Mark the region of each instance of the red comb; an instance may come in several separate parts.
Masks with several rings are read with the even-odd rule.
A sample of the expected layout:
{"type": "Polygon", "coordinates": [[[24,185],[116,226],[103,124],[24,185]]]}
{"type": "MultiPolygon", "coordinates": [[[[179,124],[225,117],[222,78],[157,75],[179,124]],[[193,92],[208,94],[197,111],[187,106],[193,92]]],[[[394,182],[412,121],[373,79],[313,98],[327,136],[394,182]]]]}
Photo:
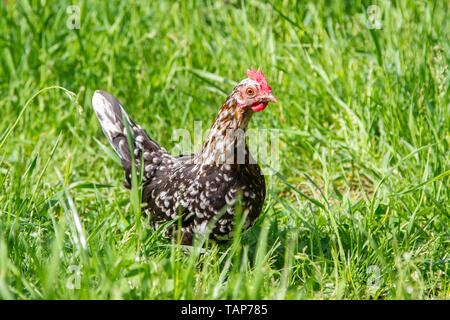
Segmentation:
{"type": "Polygon", "coordinates": [[[251,79],[258,82],[262,91],[265,91],[269,93],[271,92],[271,88],[268,84],[266,80],[266,76],[264,75],[260,69],[259,69],[256,71],[252,65],[252,69],[251,70],[247,70],[247,76],[251,79]]]}

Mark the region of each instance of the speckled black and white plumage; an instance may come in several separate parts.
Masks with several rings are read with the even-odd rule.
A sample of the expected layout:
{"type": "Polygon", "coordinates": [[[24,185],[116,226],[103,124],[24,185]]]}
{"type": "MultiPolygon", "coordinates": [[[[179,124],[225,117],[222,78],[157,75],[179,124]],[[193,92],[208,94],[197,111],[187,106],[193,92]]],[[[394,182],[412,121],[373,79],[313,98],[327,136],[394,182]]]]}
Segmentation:
{"type": "MultiPolygon", "coordinates": [[[[265,197],[265,181],[260,168],[249,152],[245,139],[245,134],[249,120],[255,112],[245,104],[257,104],[243,92],[249,85],[257,92],[260,88],[258,81],[246,79],[236,86],[221,108],[205,142],[202,151],[197,154],[178,156],[171,156],[165,149],[149,138],[142,128],[134,123],[125,112],[117,99],[106,92],[97,90],[93,97],[93,107],[107,138],[120,157],[126,174],[126,185],[130,186],[132,159],[127,140],[123,118],[128,121],[132,136],[134,155],[137,171],[140,172],[141,160],[143,158],[143,194],[142,201],[145,205],[145,212],[150,214],[150,219],[155,226],[177,218],[181,215],[181,232],[183,244],[191,244],[195,235],[207,233],[207,227],[211,228],[210,238],[220,241],[227,240],[232,236],[235,220],[235,202],[237,197],[241,199],[242,212],[247,216],[243,228],[247,229],[255,223],[262,209],[265,197]]],[[[258,102],[266,103],[277,100],[269,92],[263,98],[259,97],[258,102]]],[[[169,231],[175,236],[177,228],[176,222],[169,231]]]]}

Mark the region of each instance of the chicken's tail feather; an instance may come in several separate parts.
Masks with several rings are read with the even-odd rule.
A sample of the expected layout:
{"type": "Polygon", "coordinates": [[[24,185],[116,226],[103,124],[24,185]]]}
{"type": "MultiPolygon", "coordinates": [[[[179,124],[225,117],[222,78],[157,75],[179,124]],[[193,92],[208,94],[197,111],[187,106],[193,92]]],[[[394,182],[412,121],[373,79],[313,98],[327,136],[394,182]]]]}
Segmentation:
{"type": "MultiPolygon", "coordinates": [[[[127,181],[130,182],[131,176],[131,169],[132,161],[131,150],[134,154],[137,172],[139,172],[141,158],[144,157],[144,164],[150,163],[154,165],[159,164],[161,157],[168,152],[151,139],[150,139],[143,129],[138,125],[133,122],[123,108],[119,101],[113,95],[101,90],[96,90],[92,99],[92,104],[97,117],[101,125],[103,131],[110,143],[121,159],[122,165],[126,172],[127,181]],[[124,120],[127,121],[133,145],[130,149],[127,138],[127,130],[124,124],[124,120]]],[[[144,177],[150,178],[150,173],[146,171],[144,177]]]]}

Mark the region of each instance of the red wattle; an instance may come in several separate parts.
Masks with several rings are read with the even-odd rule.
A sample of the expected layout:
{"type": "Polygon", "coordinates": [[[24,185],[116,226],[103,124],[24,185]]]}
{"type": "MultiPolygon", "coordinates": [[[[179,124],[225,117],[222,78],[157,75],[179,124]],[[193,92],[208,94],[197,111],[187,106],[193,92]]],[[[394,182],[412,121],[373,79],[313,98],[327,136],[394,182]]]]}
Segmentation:
{"type": "Polygon", "coordinates": [[[269,102],[264,102],[266,103],[262,103],[251,106],[251,107],[254,112],[258,112],[263,110],[267,107],[268,103],[269,102]]]}

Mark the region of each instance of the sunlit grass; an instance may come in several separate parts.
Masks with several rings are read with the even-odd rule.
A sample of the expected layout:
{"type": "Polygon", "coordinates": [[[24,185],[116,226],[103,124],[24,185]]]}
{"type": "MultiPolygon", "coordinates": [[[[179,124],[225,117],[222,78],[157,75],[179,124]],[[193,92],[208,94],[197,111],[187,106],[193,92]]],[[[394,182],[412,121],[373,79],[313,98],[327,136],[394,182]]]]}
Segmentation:
{"type": "Polygon", "coordinates": [[[228,1],[222,4],[203,1],[160,2],[116,1],[80,1],[80,29],[67,28],[69,2],[5,1],[0,2],[0,110],[0,299],[122,298],[151,299],[417,299],[449,299],[449,144],[450,112],[448,95],[449,27],[446,1],[360,2],[296,1],[228,1]],[[172,135],[174,129],[185,128],[193,131],[194,121],[202,121],[202,128],[208,129],[225,97],[250,66],[261,67],[279,102],[252,117],[251,128],[276,129],[280,134],[280,161],[274,174],[266,176],[267,196],[261,218],[253,229],[225,246],[207,242],[204,247],[185,248],[170,242],[148,227],[148,221],[139,215],[139,189],[127,190],[122,186],[123,174],[90,106],[94,89],[104,89],[119,98],[132,118],[169,151],[177,147],[172,135]],[[368,29],[366,9],[375,4],[380,12],[381,29],[368,29]]]}

